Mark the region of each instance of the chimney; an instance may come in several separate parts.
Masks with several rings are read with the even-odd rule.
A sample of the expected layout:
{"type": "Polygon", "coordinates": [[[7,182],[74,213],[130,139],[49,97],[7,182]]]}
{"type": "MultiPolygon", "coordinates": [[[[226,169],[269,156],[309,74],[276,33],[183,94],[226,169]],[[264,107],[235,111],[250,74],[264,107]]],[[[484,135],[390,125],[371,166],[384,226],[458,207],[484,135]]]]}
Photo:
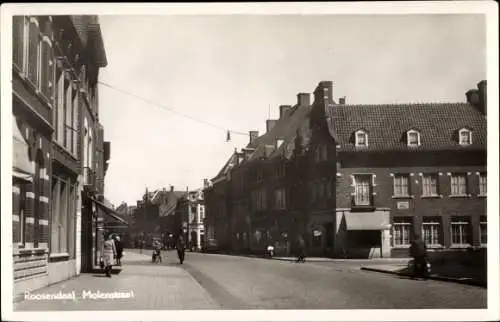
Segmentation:
{"type": "Polygon", "coordinates": [[[297,94],[297,103],[299,107],[306,107],[310,106],[310,94],[308,93],[301,93],[297,94]]]}
{"type": "Polygon", "coordinates": [[[339,100],[339,104],[341,105],[345,105],[346,103],[346,97],[344,96],[345,97],[340,97],[339,100]]]}
{"type": "Polygon", "coordinates": [[[332,96],[332,90],[333,82],[331,81],[320,81],[318,85],[314,92],[314,96],[315,102],[322,104],[329,103],[333,101],[332,96]]]}
{"type": "Polygon", "coordinates": [[[280,107],[279,105],[280,119],[281,119],[290,108],[291,110],[291,106],[289,105],[281,105],[280,107]]]}
{"type": "Polygon", "coordinates": [[[250,141],[251,144],[255,139],[259,137],[259,132],[257,131],[249,131],[250,141]]]}
{"type": "Polygon", "coordinates": [[[482,113],[485,115],[487,114],[487,84],[486,80],[482,80],[477,84],[479,97],[479,102],[482,113]]]}
{"type": "Polygon", "coordinates": [[[277,120],[268,119],[267,121],[266,119],[266,132],[272,131],[271,130],[275,125],[277,120]]]}

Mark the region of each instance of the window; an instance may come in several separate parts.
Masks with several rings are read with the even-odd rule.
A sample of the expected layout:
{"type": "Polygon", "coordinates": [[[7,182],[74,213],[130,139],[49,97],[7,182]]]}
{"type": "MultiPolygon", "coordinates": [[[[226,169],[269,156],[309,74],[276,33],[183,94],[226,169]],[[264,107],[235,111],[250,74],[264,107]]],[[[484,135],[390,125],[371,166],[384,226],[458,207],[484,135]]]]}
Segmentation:
{"type": "Polygon", "coordinates": [[[462,145],[468,145],[472,144],[472,133],[470,130],[466,129],[461,129],[459,132],[459,144],[462,145]]]}
{"type": "Polygon", "coordinates": [[[405,247],[411,245],[411,237],[412,223],[411,219],[407,218],[395,218],[392,226],[393,246],[396,247],[405,247]]]}
{"type": "Polygon", "coordinates": [[[56,93],[56,105],[55,112],[56,116],[54,121],[57,122],[56,133],[56,140],[61,146],[64,144],[65,130],[64,132],[65,126],[64,127],[65,122],[64,95],[64,73],[61,68],[62,67],[57,66],[56,69],[57,88],[56,93]]]}
{"type": "Polygon", "coordinates": [[[27,77],[35,87],[38,87],[38,72],[39,52],[40,36],[39,29],[38,20],[32,17],[29,21],[28,39],[27,72],[27,77]]]}
{"type": "Polygon", "coordinates": [[[266,209],[267,200],[266,197],[266,191],[264,187],[263,189],[257,190],[253,192],[253,199],[254,209],[257,211],[261,211],[266,209]]]}
{"type": "Polygon", "coordinates": [[[75,236],[76,226],[76,185],[72,185],[69,187],[68,198],[68,210],[67,215],[68,219],[67,230],[67,251],[70,255],[71,258],[75,258],[76,252],[75,236]]]}
{"type": "Polygon", "coordinates": [[[486,173],[480,173],[479,176],[479,195],[482,196],[486,196],[487,194],[487,178],[486,173]]]}
{"type": "Polygon", "coordinates": [[[355,188],[354,197],[354,205],[371,205],[372,183],[372,175],[354,175],[354,184],[355,188]]]}
{"type": "Polygon", "coordinates": [[[46,99],[51,103],[53,95],[52,91],[53,87],[53,55],[52,46],[50,41],[47,36],[44,36],[42,41],[40,50],[41,52],[40,77],[41,92],[46,99]]]}
{"type": "Polygon", "coordinates": [[[357,131],[355,134],[355,145],[358,147],[364,147],[368,146],[368,140],[367,133],[363,131],[357,131]]]}
{"type": "Polygon", "coordinates": [[[69,75],[66,75],[65,86],[65,96],[64,100],[65,110],[65,141],[64,146],[68,151],[72,151],[72,141],[73,137],[72,128],[73,120],[72,113],[73,115],[72,98],[72,82],[69,77],[69,75]]]}
{"type": "Polygon", "coordinates": [[[454,246],[466,246],[470,245],[470,222],[468,218],[458,217],[453,217],[451,223],[451,244],[454,246]]]}
{"type": "Polygon", "coordinates": [[[78,91],[75,89],[73,92],[73,101],[72,106],[73,110],[72,115],[73,115],[72,124],[72,138],[73,144],[71,152],[76,157],[78,157],[77,143],[78,137],[77,138],[78,132],[77,130],[78,126],[78,102],[79,104],[78,97],[78,91]]]}
{"type": "Polygon", "coordinates": [[[13,242],[21,245],[25,245],[26,235],[26,218],[25,214],[26,206],[26,183],[18,182],[13,183],[13,189],[16,197],[14,197],[13,202],[13,214],[18,216],[18,220],[15,222],[13,222],[13,226],[17,224],[18,230],[18,234],[13,236],[13,242]]]}
{"type": "Polygon", "coordinates": [[[407,197],[410,195],[409,190],[409,176],[406,174],[395,174],[394,177],[393,186],[393,190],[394,196],[399,197],[407,197]]]}
{"type": "Polygon", "coordinates": [[[437,196],[439,195],[438,186],[438,175],[436,174],[424,174],[422,177],[422,196],[426,197],[431,196],[437,196]]]}
{"type": "Polygon", "coordinates": [[[480,241],[481,245],[485,246],[487,243],[487,222],[486,217],[481,217],[480,222],[479,229],[480,241]]]}
{"type": "Polygon", "coordinates": [[[13,35],[12,39],[13,43],[13,63],[15,67],[16,67],[18,71],[23,71],[24,57],[24,40],[25,36],[24,34],[26,21],[24,16],[13,16],[13,35]]]}
{"type": "Polygon", "coordinates": [[[420,134],[418,131],[414,130],[411,130],[407,132],[407,145],[410,146],[420,146],[421,143],[420,138],[420,134]]]}
{"type": "Polygon", "coordinates": [[[451,195],[454,196],[466,196],[467,194],[467,178],[466,174],[452,174],[451,177],[451,195]]]}
{"type": "Polygon", "coordinates": [[[284,188],[280,188],[275,191],[275,208],[278,209],[286,209],[286,191],[284,188]]]}
{"type": "Polygon", "coordinates": [[[426,245],[433,246],[440,246],[441,244],[441,224],[439,218],[434,218],[430,219],[428,218],[424,218],[424,220],[422,224],[422,236],[424,241],[426,245]]]}
{"type": "Polygon", "coordinates": [[[75,214],[76,208],[75,204],[76,200],[76,192],[75,185],[71,186],[70,182],[64,180],[60,178],[53,176],[52,183],[51,231],[50,250],[52,254],[56,254],[74,252],[74,245],[68,242],[74,237],[75,214]]]}

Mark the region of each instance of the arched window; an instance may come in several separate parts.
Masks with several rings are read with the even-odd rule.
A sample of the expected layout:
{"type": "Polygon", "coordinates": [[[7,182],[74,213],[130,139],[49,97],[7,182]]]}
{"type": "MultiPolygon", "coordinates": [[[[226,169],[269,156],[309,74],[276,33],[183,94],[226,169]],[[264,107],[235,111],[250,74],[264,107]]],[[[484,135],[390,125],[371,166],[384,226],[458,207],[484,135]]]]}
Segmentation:
{"type": "Polygon", "coordinates": [[[421,141],[420,134],[417,130],[410,130],[408,131],[407,132],[407,145],[410,146],[419,146],[421,145],[421,141]]]}
{"type": "Polygon", "coordinates": [[[468,145],[472,144],[472,131],[471,131],[468,129],[464,128],[459,130],[459,144],[462,145],[468,145]]]}
{"type": "Polygon", "coordinates": [[[368,137],[367,133],[363,130],[359,130],[355,132],[355,146],[358,147],[367,147],[368,145],[368,137]]]}

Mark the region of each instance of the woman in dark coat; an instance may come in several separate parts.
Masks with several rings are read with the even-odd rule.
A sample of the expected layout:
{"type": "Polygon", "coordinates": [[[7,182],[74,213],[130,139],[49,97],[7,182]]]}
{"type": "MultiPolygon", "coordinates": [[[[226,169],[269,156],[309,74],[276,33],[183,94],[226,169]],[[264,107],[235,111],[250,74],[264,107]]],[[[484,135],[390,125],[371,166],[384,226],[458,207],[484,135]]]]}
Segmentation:
{"type": "Polygon", "coordinates": [[[117,235],[116,234],[115,240],[115,244],[117,256],[117,265],[120,265],[121,267],[121,259],[123,255],[123,246],[119,236],[117,235]]]}

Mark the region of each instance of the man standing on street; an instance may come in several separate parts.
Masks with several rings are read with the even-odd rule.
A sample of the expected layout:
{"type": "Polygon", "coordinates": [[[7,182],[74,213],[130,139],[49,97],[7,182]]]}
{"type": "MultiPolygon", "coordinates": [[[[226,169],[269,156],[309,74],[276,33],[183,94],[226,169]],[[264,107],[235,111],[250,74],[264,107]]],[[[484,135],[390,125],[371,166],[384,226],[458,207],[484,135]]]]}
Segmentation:
{"type": "Polygon", "coordinates": [[[414,239],[412,242],[410,249],[410,255],[413,259],[413,278],[420,277],[426,279],[427,277],[427,251],[425,243],[420,237],[420,235],[416,234],[414,239]]]}
{"type": "Polygon", "coordinates": [[[176,245],[178,257],[181,265],[182,264],[183,264],[185,256],[185,243],[184,238],[182,234],[179,234],[176,245]]]}
{"type": "Polygon", "coordinates": [[[304,263],[305,261],[305,247],[306,249],[305,241],[302,235],[299,235],[298,240],[298,255],[297,262],[300,263],[300,262],[304,263]]]}

